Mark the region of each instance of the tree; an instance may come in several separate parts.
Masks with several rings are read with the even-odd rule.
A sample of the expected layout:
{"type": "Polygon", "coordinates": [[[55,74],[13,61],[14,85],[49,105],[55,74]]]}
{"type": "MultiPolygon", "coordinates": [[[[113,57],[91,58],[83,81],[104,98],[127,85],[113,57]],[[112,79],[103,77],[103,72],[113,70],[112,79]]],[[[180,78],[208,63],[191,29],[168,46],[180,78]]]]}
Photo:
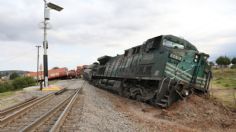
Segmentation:
{"type": "Polygon", "coordinates": [[[19,75],[19,74],[15,72],[10,75],[10,80],[12,80],[20,76],[19,75]]]}
{"type": "Polygon", "coordinates": [[[217,58],[216,63],[221,66],[226,66],[230,64],[231,63],[230,59],[226,56],[222,57],[224,56],[219,56],[221,57],[217,58]]]}
{"type": "Polygon", "coordinates": [[[216,64],[214,62],[210,61],[209,64],[210,66],[214,66],[216,64]]]}
{"type": "Polygon", "coordinates": [[[234,69],[236,69],[236,57],[234,57],[231,61],[232,65],[233,64],[231,68],[234,69]]]}
{"type": "Polygon", "coordinates": [[[236,63],[236,57],[234,57],[231,61],[231,63],[235,65],[236,63]]]}
{"type": "Polygon", "coordinates": [[[55,66],[57,67],[53,67],[52,69],[59,69],[59,67],[55,66]]]}

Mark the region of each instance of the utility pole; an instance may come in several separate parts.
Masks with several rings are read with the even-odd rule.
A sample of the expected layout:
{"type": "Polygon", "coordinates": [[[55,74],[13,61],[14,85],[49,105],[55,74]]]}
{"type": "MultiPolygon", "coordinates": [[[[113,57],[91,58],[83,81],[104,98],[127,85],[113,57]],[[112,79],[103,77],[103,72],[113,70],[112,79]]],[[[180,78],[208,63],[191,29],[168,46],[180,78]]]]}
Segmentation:
{"type": "Polygon", "coordinates": [[[43,29],[44,29],[43,46],[44,50],[43,60],[44,68],[44,87],[48,87],[48,58],[47,51],[48,47],[47,34],[47,22],[50,18],[49,10],[52,9],[57,11],[61,11],[63,8],[57,5],[50,2],[48,4],[46,0],[44,0],[44,25],[43,29]]]}
{"type": "Polygon", "coordinates": [[[38,48],[37,49],[37,83],[39,83],[39,48],[42,47],[38,45],[34,47],[38,48]]]}

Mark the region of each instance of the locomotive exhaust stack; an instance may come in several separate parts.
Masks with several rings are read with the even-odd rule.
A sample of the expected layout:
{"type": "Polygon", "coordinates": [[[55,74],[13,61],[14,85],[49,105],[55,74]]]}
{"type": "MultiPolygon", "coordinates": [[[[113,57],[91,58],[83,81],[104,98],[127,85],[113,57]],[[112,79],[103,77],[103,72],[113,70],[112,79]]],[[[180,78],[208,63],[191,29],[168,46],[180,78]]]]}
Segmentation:
{"type": "Polygon", "coordinates": [[[89,67],[88,72],[85,72],[86,78],[88,80],[95,85],[118,93],[122,96],[143,101],[151,102],[154,105],[162,107],[167,107],[178,100],[190,95],[193,91],[197,90],[203,93],[208,92],[208,89],[211,78],[211,70],[207,60],[209,55],[199,52],[195,46],[189,42],[181,38],[171,35],[162,35],[147,40],[141,45],[136,46],[126,50],[124,54],[115,56],[116,57],[105,56],[98,58],[99,63],[95,63],[89,67]]]}

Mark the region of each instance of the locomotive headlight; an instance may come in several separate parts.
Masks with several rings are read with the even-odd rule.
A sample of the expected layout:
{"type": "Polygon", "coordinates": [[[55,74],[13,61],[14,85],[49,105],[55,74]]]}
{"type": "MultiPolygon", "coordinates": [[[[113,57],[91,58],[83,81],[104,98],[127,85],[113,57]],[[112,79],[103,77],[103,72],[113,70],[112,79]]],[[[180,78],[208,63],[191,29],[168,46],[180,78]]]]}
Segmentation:
{"type": "Polygon", "coordinates": [[[173,59],[181,61],[182,59],[182,57],[175,54],[170,54],[170,56],[169,57],[173,59]]]}
{"type": "Polygon", "coordinates": [[[196,63],[198,62],[199,57],[198,53],[197,55],[196,53],[193,61],[196,63]]]}
{"type": "Polygon", "coordinates": [[[185,94],[187,97],[189,94],[189,93],[186,89],[185,94]]]}
{"type": "Polygon", "coordinates": [[[185,97],[189,95],[189,91],[188,90],[184,90],[183,92],[183,96],[185,96],[185,97]]]}

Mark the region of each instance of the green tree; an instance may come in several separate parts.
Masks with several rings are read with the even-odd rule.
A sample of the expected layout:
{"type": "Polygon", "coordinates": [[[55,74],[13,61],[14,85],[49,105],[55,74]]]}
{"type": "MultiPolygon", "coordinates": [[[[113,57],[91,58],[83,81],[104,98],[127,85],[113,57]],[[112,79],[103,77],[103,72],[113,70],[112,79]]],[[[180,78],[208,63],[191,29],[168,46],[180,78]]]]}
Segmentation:
{"type": "Polygon", "coordinates": [[[236,57],[234,57],[231,61],[231,63],[235,65],[236,63],[236,57]]]}
{"type": "Polygon", "coordinates": [[[214,66],[216,64],[214,62],[210,61],[209,64],[210,66],[214,66]]]}
{"type": "Polygon", "coordinates": [[[12,80],[20,76],[19,75],[19,74],[15,72],[10,75],[10,80],[12,80]]]}
{"type": "Polygon", "coordinates": [[[231,63],[230,59],[226,56],[222,57],[224,56],[219,56],[221,57],[217,58],[216,63],[221,66],[226,66],[230,64],[231,63]]]}
{"type": "Polygon", "coordinates": [[[52,69],[59,69],[59,67],[55,66],[57,67],[53,67],[52,69]]]}
{"type": "Polygon", "coordinates": [[[231,62],[229,58],[226,56],[219,56],[221,57],[217,58],[216,62],[221,68],[223,73],[223,71],[224,67],[228,66],[231,62]]]}

